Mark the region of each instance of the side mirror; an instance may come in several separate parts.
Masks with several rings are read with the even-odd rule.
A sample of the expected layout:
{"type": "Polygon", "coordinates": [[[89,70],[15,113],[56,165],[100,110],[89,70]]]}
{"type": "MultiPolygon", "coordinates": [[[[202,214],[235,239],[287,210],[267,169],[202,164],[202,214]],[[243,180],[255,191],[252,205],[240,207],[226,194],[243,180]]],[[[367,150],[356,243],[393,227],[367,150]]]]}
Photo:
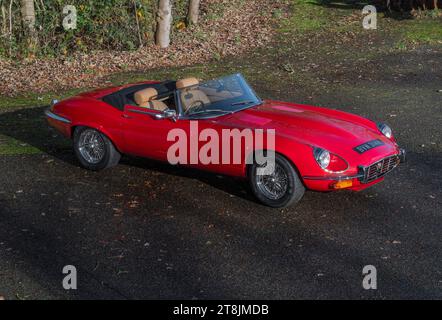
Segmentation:
{"type": "Polygon", "coordinates": [[[154,114],[156,115],[154,116],[156,120],[171,119],[175,122],[177,119],[177,115],[175,110],[165,109],[162,113],[158,114],[154,114]]]}

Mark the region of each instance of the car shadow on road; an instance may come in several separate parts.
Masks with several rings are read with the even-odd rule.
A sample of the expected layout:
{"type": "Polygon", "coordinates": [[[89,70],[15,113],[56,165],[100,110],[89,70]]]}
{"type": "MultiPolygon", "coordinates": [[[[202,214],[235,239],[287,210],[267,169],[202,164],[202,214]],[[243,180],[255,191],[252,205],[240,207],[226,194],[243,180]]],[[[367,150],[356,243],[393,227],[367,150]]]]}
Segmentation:
{"type": "MultiPolygon", "coordinates": [[[[80,166],[72,150],[72,144],[70,140],[63,137],[53,129],[47,125],[44,114],[45,107],[39,107],[16,110],[4,113],[0,113],[0,136],[8,137],[35,148],[42,152],[58,159],[74,167],[80,166]]],[[[124,156],[119,164],[155,171],[169,175],[173,175],[185,178],[196,179],[203,183],[235,196],[251,201],[256,201],[252,195],[245,180],[224,176],[217,175],[207,172],[194,169],[172,166],[168,164],[148,159],[134,157],[124,156]]],[[[20,154],[20,150],[14,150],[13,154],[20,154]]]]}
{"type": "MultiPolygon", "coordinates": [[[[75,160],[71,151],[71,144],[69,140],[61,138],[61,136],[48,126],[45,119],[44,112],[47,106],[30,108],[8,111],[0,114],[0,135],[6,137],[6,144],[10,140],[15,140],[21,144],[24,144],[32,147],[43,153],[46,153],[72,165],[76,165],[75,160]]],[[[8,149],[6,146],[6,154],[23,154],[20,148],[8,149]]]]}
{"type": "Polygon", "coordinates": [[[204,171],[190,168],[184,168],[181,166],[173,166],[167,163],[143,158],[124,156],[121,161],[120,164],[158,172],[167,175],[171,175],[183,178],[193,179],[227,193],[233,196],[239,197],[249,201],[256,202],[256,200],[251,193],[247,180],[228,176],[214,174],[214,173],[204,171]]]}

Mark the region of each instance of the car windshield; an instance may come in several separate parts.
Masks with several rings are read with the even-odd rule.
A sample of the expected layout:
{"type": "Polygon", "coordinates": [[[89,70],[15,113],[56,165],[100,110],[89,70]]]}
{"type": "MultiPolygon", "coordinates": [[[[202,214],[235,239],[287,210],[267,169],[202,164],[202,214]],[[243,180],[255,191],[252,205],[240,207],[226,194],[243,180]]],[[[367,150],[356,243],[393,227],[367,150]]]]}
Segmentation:
{"type": "Polygon", "coordinates": [[[241,74],[236,74],[230,76],[208,81],[192,86],[178,90],[178,97],[180,98],[183,115],[190,117],[215,117],[226,114],[232,113],[261,104],[261,99],[255,94],[253,90],[248,84],[241,74]]]}

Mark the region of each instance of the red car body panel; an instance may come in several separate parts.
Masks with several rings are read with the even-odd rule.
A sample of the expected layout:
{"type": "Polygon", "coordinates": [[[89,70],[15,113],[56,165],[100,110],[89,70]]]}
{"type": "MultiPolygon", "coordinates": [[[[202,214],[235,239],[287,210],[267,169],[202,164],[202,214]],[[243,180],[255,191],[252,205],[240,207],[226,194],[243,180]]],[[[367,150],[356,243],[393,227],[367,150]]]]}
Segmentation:
{"type": "MultiPolygon", "coordinates": [[[[352,185],[347,188],[355,191],[364,189],[383,180],[383,178],[363,184],[358,178],[350,178],[357,175],[359,166],[368,166],[384,158],[399,154],[400,150],[394,138],[389,139],[380,132],[375,123],[365,118],[337,110],[277,101],[265,100],[262,104],[233,114],[210,119],[198,120],[198,131],[208,128],[214,129],[221,135],[222,129],[276,129],[276,151],[289,159],[296,168],[305,185],[309,189],[320,191],[332,191],[331,184],[344,178],[352,181],[352,185]],[[313,155],[313,147],[323,148],[346,160],[349,168],[343,173],[329,173],[320,168],[313,155]],[[375,139],[383,141],[383,145],[360,154],[352,148],[375,139]]],[[[190,120],[180,119],[175,122],[169,119],[155,120],[153,116],[157,111],[151,110],[152,115],[144,114],[128,113],[128,110],[147,110],[134,106],[126,106],[123,111],[109,105],[99,98],[133,85],[107,88],[81,94],[55,104],[51,109],[54,114],[68,120],[68,122],[48,118],[50,125],[67,137],[72,138],[73,129],[78,126],[86,126],[96,129],[107,136],[121,153],[150,158],[167,162],[167,150],[175,142],[167,141],[167,136],[171,129],[180,128],[189,134],[190,120]]],[[[247,177],[246,163],[240,164],[197,164],[192,167],[232,176],[247,177]]],[[[246,147],[242,152],[246,158],[255,151],[246,147]]],[[[153,81],[140,84],[159,83],[153,81]]]]}

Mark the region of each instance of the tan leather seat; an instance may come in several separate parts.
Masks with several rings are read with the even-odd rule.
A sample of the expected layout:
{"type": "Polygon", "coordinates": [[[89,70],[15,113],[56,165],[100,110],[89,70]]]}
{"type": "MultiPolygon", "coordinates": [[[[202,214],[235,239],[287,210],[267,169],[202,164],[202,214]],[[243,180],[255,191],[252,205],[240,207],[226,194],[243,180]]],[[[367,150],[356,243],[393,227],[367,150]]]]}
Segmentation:
{"type": "Polygon", "coordinates": [[[193,77],[192,78],[188,78],[182,79],[176,82],[176,88],[179,89],[183,89],[187,87],[195,86],[199,84],[199,80],[193,77]]]}
{"type": "Polygon", "coordinates": [[[180,98],[181,100],[182,106],[185,111],[191,106],[199,102],[206,104],[210,104],[211,102],[210,100],[204,92],[196,87],[200,82],[195,78],[188,78],[177,81],[176,86],[177,89],[181,90],[180,98]]]}
{"type": "Polygon", "coordinates": [[[148,88],[136,92],[134,95],[134,99],[137,104],[139,107],[148,108],[161,111],[168,109],[168,107],[164,102],[157,100],[153,100],[158,97],[158,92],[156,89],[152,88],[148,88]]]}

